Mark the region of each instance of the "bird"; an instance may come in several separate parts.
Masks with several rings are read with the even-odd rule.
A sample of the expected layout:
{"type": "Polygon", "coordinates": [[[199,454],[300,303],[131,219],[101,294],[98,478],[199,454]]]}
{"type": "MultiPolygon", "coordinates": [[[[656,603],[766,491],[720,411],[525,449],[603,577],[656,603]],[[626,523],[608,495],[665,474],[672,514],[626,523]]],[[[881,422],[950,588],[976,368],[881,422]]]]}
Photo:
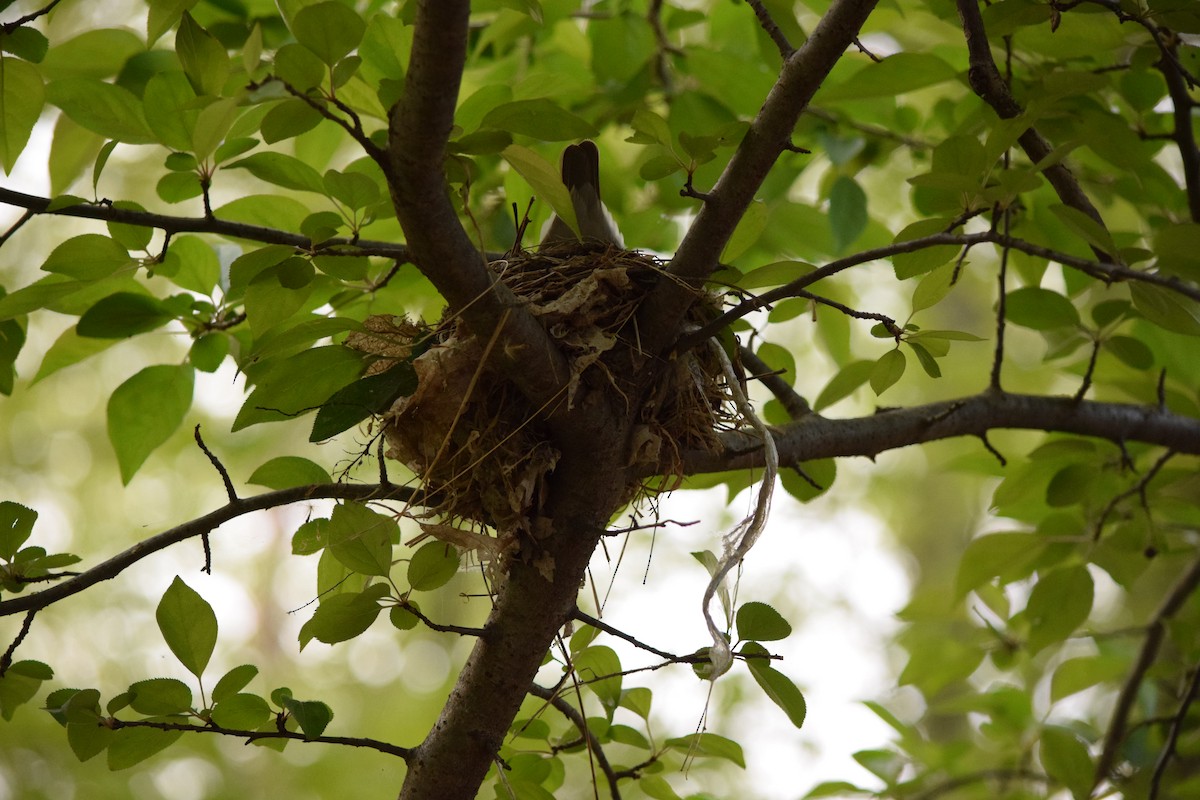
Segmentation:
{"type": "Polygon", "coordinates": [[[569,145],[563,152],[561,170],[562,180],[570,194],[580,232],[580,237],[556,214],[543,231],[542,245],[572,241],[598,241],[624,249],[624,241],[611,215],[601,200],[599,181],[599,152],[596,144],[588,139],[578,144],[569,145]]]}

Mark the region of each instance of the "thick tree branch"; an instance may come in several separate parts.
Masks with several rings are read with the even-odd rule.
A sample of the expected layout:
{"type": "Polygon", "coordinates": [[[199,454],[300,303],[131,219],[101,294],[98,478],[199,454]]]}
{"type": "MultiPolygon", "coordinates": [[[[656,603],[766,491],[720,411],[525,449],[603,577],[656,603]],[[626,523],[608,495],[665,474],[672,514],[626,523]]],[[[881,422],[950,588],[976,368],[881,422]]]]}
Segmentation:
{"type": "Polygon", "coordinates": [[[207,534],[224,523],[248,513],[316,499],[336,499],[365,501],[380,500],[399,500],[411,502],[418,498],[418,490],[393,485],[319,484],[269,492],[247,498],[233,500],[217,510],[146,539],[90,569],[41,591],[0,601],[0,617],[32,610],[39,610],[101,582],[114,578],[133,564],[152,554],[190,538],[207,534]]]}
{"type": "MultiPolygon", "coordinates": [[[[956,0],[969,52],[968,80],[975,93],[994,110],[1001,119],[1011,119],[1021,116],[1023,110],[1012,94],[1008,84],[1001,75],[991,54],[991,47],[979,8],[979,0],[956,0]]],[[[1043,172],[1063,203],[1085,213],[1103,227],[1103,219],[1070,170],[1062,162],[1046,167],[1043,172]]],[[[1052,153],[1053,147],[1032,125],[1019,136],[1018,141],[1031,162],[1038,164],[1052,153]]],[[[1114,258],[1100,249],[1093,248],[1098,260],[1108,262],[1114,258]]]]}
{"type": "Polygon", "coordinates": [[[637,320],[640,342],[647,353],[656,355],[672,344],[684,313],[695,297],[691,287],[698,285],[717,267],[719,256],[762,182],[787,145],[798,118],[835,64],[854,40],[878,0],[836,0],[803,45],[786,59],[779,77],[730,162],[714,186],[668,267],[676,280],[661,280],[640,308],[637,320]]]}
{"type": "Polygon", "coordinates": [[[389,123],[389,167],[386,171],[396,211],[415,263],[448,302],[452,312],[461,314],[473,333],[484,342],[498,332],[501,346],[494,348],[493,360],[536,407],[548,406],[559,395],[570,374],[565,359],[537,321],[486,267],[484,256],[475,248],[459,221],[443,173],[444,150],[452,128],[460,81],[466,60],[470,3],[465,0],[424,0],[418,6],[412,52],[403,97],[391,111],[389,123]]]}
{"type": "MultiPolygon", "coordinates": [[[[962,436],[980,436],[995,429],[1024,429],[1077,434],[1120,442],[1136,441],[1168,447],[1179,453],[1200,455],[1200,420],[1148,406],[1090,401],[1078,402],[1066,397],[1046,397],[988,391],[969,397],[908,408],[883,411],[867,418],[829,419],[812,414],[799,421],[775,430],[781,465],[792,466],[811,459],[852,456],[874,457],[884,451],[931,441],[962,436]]],[[[684,453],[684,472],[696,474],[761,467],[761,445],[754,435],[735,431],[724,436],[725,453],[684,453]]]]}

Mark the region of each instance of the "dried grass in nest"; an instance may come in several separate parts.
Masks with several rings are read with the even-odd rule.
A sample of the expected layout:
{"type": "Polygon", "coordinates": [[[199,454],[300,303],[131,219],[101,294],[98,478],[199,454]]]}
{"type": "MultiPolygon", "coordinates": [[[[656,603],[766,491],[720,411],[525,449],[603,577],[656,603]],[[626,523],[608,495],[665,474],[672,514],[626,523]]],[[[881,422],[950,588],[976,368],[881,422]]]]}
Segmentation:
{"type": "MultiPolygon", "coordinates": [[[[384,417],[384,429],[390,448],[388,456],[402,461],[417,474],[437,506],[431,511],[459,529],[493,527],[501,543],[485,556],[510,546],[521,533],[537,535],[530,527],[545,498],[545,484],[560,458],[540,423],[547,409],[534,409],[512,384],[481,364],[486,344],[476,339],[459,319],[442,321],[433,345],[413,361],[419,384],[413,395],[401,398],[384,417]]],[[[573,370],[563,402],[571,403],[581,386],[619,392],[607,366],[609,353],[638,346],[632,319],[643,297],[662,275],[662,266],[654,257],[615,248],[570,243],[519,254],[489,266],[558,342],[573,370]]],[[[652,486],[636,480],[627,487],[627,500],[676,487],[682,474],[681,452],[698,449],[714,451],[719,447],[717,433],[735,423],[723,386],[720,367],[704,347],[672,362],[658,385],[636,414],[631,465],[647,465],[663,477],[652,486]]],[[[347,345],[388,358],[406,358],[417,339],[428,333],[414,324],[385,315],[367,320],[366,331],[349,338],[347,345]]],[[[698,325],[715,314],[716,300],[706,297],[694,305],[689,321],[698,325]]],[[[429,525],[428,533],[446,540],[445,526],[429,525]]]]}

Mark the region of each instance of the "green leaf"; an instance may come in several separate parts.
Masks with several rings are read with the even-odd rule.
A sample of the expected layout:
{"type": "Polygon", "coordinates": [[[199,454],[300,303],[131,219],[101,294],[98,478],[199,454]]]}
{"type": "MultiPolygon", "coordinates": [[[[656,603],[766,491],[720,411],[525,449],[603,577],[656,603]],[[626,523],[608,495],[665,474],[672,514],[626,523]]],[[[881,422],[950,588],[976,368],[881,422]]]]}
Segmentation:
{"type": "Polygon", "coordinates": [[[362,574],[386,577],[390,571],[392,559],[392,543],[400,538],[395,520],[377,513],[360,503],[347,502],[335,506],[326,531],[328,550],[346,567],[362,574]]]}
{"type": "Polygon", "coordinates": [[[638,779],[638,786],[641,791],[654,800],[681,800],[680,796],[675,792],[666,779],[658,775],[645,775],[638,779]]]}
{"type": "Polygon", "coordinates": [[[653,697],[651,690],[645,687],[634,687],[622,691],[619,703],[620,707],[626,708],[643,719],[648,721],[653,697]]]}
{"type": "Polygon", "coordinates": [[[1196,283],[1200,281],[1200,223],[1183,223],[1164,227],[1156,232],[1154,238],[1154,252],[1158,259],[1156,265],[1160,270],[1196,283]]]}
{"type": "Polygon", "coordinates": [[[599,132],[592,124],[564,109],[552,101],[544,99],[521,100],[502,104],[494,108],[483,117],[482,126],[527,136],[542,141],[555,142],[594,137],[599,132]]]}
{"type": "Polygon", "coordinates": [[[956,596],[961,599],[969,592],[994,578],[999,578],[1003,584],[1026,577],[1032,569],[1044,546],[1044,541],[1034,534],[1020,533],[996,533],[977,537],[970,542],[960,561],[956,581],[956,596]]]}
{"type": "Polygon", "coordinates": [[[195,676],[200,677],[214,650],[217,637],[217,621],[211,605],[176,575],[158,605],[156,615],[159,628],[168,646],[184,667],[195,676]]]}
{"type": "Polygon", "coordinates": [[[621,699],[622,669],[618,655],[613,649],[602,645],[593,645],[576,654],[572,661],[579,680],[595,693],[609,713],[610,719],[613,710],[617,708],[621,699]]]}
{"type": "Polygon", "coordinates": [[[326,470],[309,459],[297,456],[281,456],[268,461],[254,471],[247,482],[253,484],[264,486],[274,490],[280,490],[300,486],[331,483],[332,480],[326,470]]]}
{"type": "Polygon", "coordinates": [[[1051,205],[1049,210],[1057,216],[1067,229],[1085,241],[1089,245],[1106,253],[1115,254],[1118,249],[1109,232],[1103,225],[1084,212],[1072,207],[1061,204],[1051,205]]]}
{"type": "Polygon", "coordinates": [[[653,30],[644,17],[630,13],[620,13],[592,21],[586,28],[591,42],[591,65],[598,82],[618,86],[627,86],[655,54],[656,46],[653,30]]]}
{"type": "Polygon", "coordinates": [[[123,483],[128,484],[149,455],[169,438],[179,426],[191,405],[194,377],[194,371],[189,366],[158,365],[145,368],[120,385],[110,397],[107,408],[108,434],[117,456],[123,483]]]}
{"type": "Polygon", "coordinates": [[[225,47],[213,36],[196,22],[189,12],[183,11],[175,39],[175,47],[186,76],[197,95],[208,95],[219,96],[230,73],[230,59],[225,47]]]}
{"type": "Polygon", "coordinates": [[[171,678],[155,678],[137,682],[128,687],[131,697],[130,706],[134,711],[149,716],[161,716],[183,714],[191,710],[192,702],[192,693],[189,687],[181,681],[171,678]]]}
{"type": "Polygon", "coordinates": [[[685,737],[668,739],[664,744],[678,751],[700,757],[714,757],[726,759],[744,769],[745,765],[744,756],[741,746],[731,740],[713,733],[695,733],[685,737]]]}
{"type": "Polygon", "coordinates": [[[304,351],[285,359],[275,360],[265,364],[253,374],[256,387],[244,404],[233,425],[234,431],[262,422],[288,419],[317,408],[333,394],[357,378],[364,368],[360,356],[341,346],[333,345],[304,351]]]}
{"type": "Polygon", "coordinates": [[[131,144],[145,144],[156,140],[146,122],[140,100],[126,88],[96,79],[79,77],[54,81],[46,87],[46,96],[48,101],[59,108],[76,123],[83,127],[109,139],[131,144]]]}
{"type": "MultiPolygon", "coordinates": [[[[893,255],[892,260],[896,279],[902,280],[919,275],[946,264],[955,259],[961,248],[956,245],[936,245],[919,249],[912,252],[893,255]]],[[[894,242],[901,243],[915,240],[941,233],[949,226],[949,220],[935,218],[921,220],[907,226],[896,235],[894,242]]]]}
{"type": "Polygon", "coordinates": [[[848,396],[868,381],[874,372],[876,362],[863,360],[852,362],[841,368],[820,393],[814,402],[813,407],[815,411],[820,411],[827,407],[848,396]]]}
{"type": "Polygon", "coordinates": [[[23,151],[35,124],[40,116],[45,102],[45,89],[39,72],[33,65],[15,58],[0,57],[0,165],[6,173],[10,173],[18,158],[23,151]]]}
{"type": "Polygon", "coordinates": [[[217,725],[225,728],[239,730],[255,730],[268,723],[272,715],[268,702],[258,695],[237,693],[216,702],[212,710],[211,719],[217,725]]]}
{"type": "Polygon", "coordinates": [[[211,695],[213,703],[217,703],[241,691],[259,672],[258,667],[248,664],[235,667],[222,676],[214,687],[211,695]]]}
{"type": "Polygon", "coordinates": [[[1143,371],[1151,369],[1155,363],[1155,357],[1153,351],[1141,340],[1128,336],[1114,335],[1104,341],[1103,346],[1106,351],[1111,353],[1128,366],[1136,370],[1143,371]]]}
{"type": "MultiPolygon", "coordinates": [[[[919,364],[929,377],[934,378],[941,378],[941,370],[934,356],[927,347],[915,341],[906,341],[905,343],[914,353],[917,357],[919,364]]],[[[930,344],[934,343],[934,340],[930,340],[930,344]]]]}
{"type": "Polygon", "coordinates": [[[65,330],[47,351],[33,380],[36,383],[61,369],[75,364],[112,346],[117,340],[88,339],[80,337],[73,327],[65,330]]]}
{"type": "MultiPolygon", "coordinates": [[[[792,724],[798,729],[802,727],[806,717],[806,702],[801,692],[787,676],[770,666],[770,661],[764,657],[748,657],[746,661],[752,676],[770,699],[785,712],[792,724]]],[[[752,641],[742,648],[742,654],[750,656],[767,656],[767,651],[752,641]]]]}
{"type": "Polygon", "coordinates": [[[831,187],[829,197],[829,221],[832,233],[835,253],[843,252],[858,239],[866,227],[868,219],[866,194],[854,179],[846,176],[839,176],[831,187]]]}
{"type": "Polygon", "coordinates": [[[164,303],[155,298],[142,294],[118,292],[101,300],[85,312],[76,326],[76,333],[81,337],[111,339],[125,338],[156,329],[175,317],[164,303]]]}
{"type": "MultiPolygon", "coordinates": [[[[319,112],[300,99],[288,99],[277,104],[268,111],[261,124],[260,129],[265,144],[273,144],[299,135],[313,129],[324,119],[319,112]]],[[[316,61],[318,68],[321,62],[316,61]]]]}
{"type": "Polygon", "coordinates": [[[456,548],[449,544],[437,541],[424,543],[413,555],[407,569],[407,580],[413,591],[428,591],[439,588],[449,582],[458,571],[460,564],[460,557],[456,548]]]}
{"type": "Polygon", "coordinates": [[[45,58],[49,45],[49,41],[44,33],[28,25],[22,25],[15,28],[11,28],[5,31],[5,35],[0,36],[0,47],[5,52],[11,53],[28,62],[39,63],[45,58]]]}
{"type": "Polygon", "coordinates": [[[179,21],[181,14],[195,5],[198,0],[148,0],[149,10],[147,26],[147,44],[151,45],[155,42],[168,30],[179,21]]]}
{"type": "Polygon", "coordinates": [[[23,660],[12,663],[0,678],[0,717],[7,721],[11,721],[17,708],[33,699],[39,690],[43,682],[53,677],[53,672],[49,666],[39,661],[23,660]]]}
{"type": "Polygon", "coordinates": [[[754,201],[749,205],[726,244],[721,256],[722,262],[731,262],[735,260],[758,242],[767,226],[768,220],[768,211],[766,205],[760,201],[754,201]]]}
{"type": "Polygon", "coordinates": [[[358,46],[366,29],[364,21],[354,10],[343,3],[329,0],[306,6],[296,13],[289,26],[298,41],[311,51],[327,65],[332,66],[358,46]]]}
{"type": "Polygon", "coordinates": [[[94,280],[106,277],[134,263],[126,250],[109,237],[97,234],[83,234],[66,240],[56,246],[42,266],[43,271],[65,275],[81,280],[94,280]]]}
{"type": "Polygon", "coordinates": [[[149,758],[170,746],[183,735],[183,731],[177,730],[164,731],[152,728],[136,727],[119,729],[113,732],[107,748],[107,763],[110,770],[115,771],[129,768],[149,758]]]}
{"type": "Polygon", "coordinates": [[[320,173],[298,158],[283,153],[266,152],[254,154],[235,162],[225,165],[226,169],[242,168],[247,170],[256,177],[267,182],[286,188],[324,194],[325,190],[320,173]]]}
{"type": "Polygon", "coordinates": [[[1080,325],[1079,313],[1070,301],[1059,293],[1039,287],[1022,287],[1007,294],[1006,301],[1006,314],[1009,322],[1037,330],[1049,330],[1080,325]]]}
{"type": "Polygon", "coordinates": [[[1091,796],[1094,766],[1085,744],[1067,729],[1058,727],[1048,727],[1043,730],[1040,742],[1039,755],[1047,774],[1067,787],[1075,800],[1085,800],[1091,796]]]}
{"type": "Polygon", "coordinates": [[[1035,653],[1047,646],[1064,640],[1085,622],[1092,609],[1094,593],[1094,584],[1088,569],[1082,564],[1058,569],[1043,576],[1034,584],[1025,612],[1031,627],[1027,643],[1031,653],[1035,653]]]}
{"type": "Polygon", "coordinates": [[[420,623],[420,619],[413,612],[410,608],[419,608],[415,602],[410,600],[405,606],[397,605],[392,607],[389,612],[389,622],[398,630],[412,630],[420,623]]]}
{"type": "Polygon", "coordinates": [[[302,649],[314,638],[326,644],[333,644],[355,638],[367,630],[373,623],[382,609],[380,601],[388,592],[388,585],[373,584],[361,593],[343,593],[325,596],[311,619],[302,626],[299,635],[299,641],[302,649]]]}
{"type": "Polygon", "coordinates": [[[144,52],[146,48],[139,35],[127,28],[105,27],[93,28],[66,41],[52,46],[41,63],[42,72],[48,79],[55,80],[60,78],[83,77],[98,79],[117,75],[135,55],[144,52]]]}
{"type": "MultiPolygon", "coordinates": [[[[233,96],[213,101],[199,111],[192,134],[191,151],[201,161],[207,160],[224,140],[239,114],[238,99],[233,96]]],[[[228,215],[228,208],[224,208],[225,214],[228,215]]]]}
{"type": "Polygon", "coordinates": [[[356,172],[340,172],[336,170],[327,170],[322,179],[324,188],[330,197],[340,202],[351,210],[359,210],[379,202],[381,195],[379,185],[369,176],[356,172]]]}
{"type": "Polygon", "coordinates": [[[771,606],[760,602],[747,602],[739,608],[736,615],[736,625],[739,638],[743,640],[764,641],[774,641],[784,639],[792,633],[791,625],[771,606]]]}
{"type": "Polygon", "coordinates": [[[900,379],[904,373],[906,366],[906,359],[903,352],[897,348],[888,351],[876,361],[870,375],[870,385],[877,396],[883,393],[900,379]]]}
{"type": "Polygon", "coordinates": [[[292,553],[296,555],[308,555],[323,551],[328,541],[327,529],[330,520],[326,518],[315,518],[307,521],[298,528],[292,538],[292,553]]]}
{"type": "Polygon", "coordinates": [[[1054,672],[1051,684],[1051,702],[1055,702],[1101,683],[1116,681],[1126,674],[1130,667],[1129,659],[1113,655],[1099,655],[1073,658],[1061,663],[1054,672]]]}
{"type": "Polygon", "coordinates": [[[896,752],[883,749],[859,750],[851,755],[855,761],[865,769],[878,777],[890,786],[896,783],[904,767],[904,762],[896,752]]]}
{"type": "Polygon", "coordinates": [[[955,276],[955,264],[944,264],[925,275],[914,290],[912,297],[912,309],[914,313],[934,306],[945,298],[953,287],[952,281],[955,276]]]}
{"type": "Polygon", "coordinates": [[[889,97],[955,79],[957,73],[955,69],[939,57],[926,53],[901,52],[887,57],[878,62],[871,62],[837,85],[821,88],[815,102],[822,103],[878,97],[889,97]]]}
{"type": "Polygon", "coordinates": [[[1140,282],[1133,282],[1130,287],[1130,292],[1135,308],[1151,322],[1159,327],[1172,332],[1193,336],[1200,336],[1200,304],[1165,288],[1140,282]]]}
{"type": "Polygon", "coordinates": [[[386,371],[363,378],[338,391],[323,404],[317,414],[309,440],[313,442],[323,441],[354,426],[373,414],[380,414],[388,410],[399,397],[412,395],[417,385],[417,375],[411,363],[400,362],[386,371]]]}
{"type": "Polygon", "coordinates": [[[38,514],[35,510],[11,501],[0,501],[0,559],[10,562],[31,534],[33,526],[37,519],[38,514]]]}
{"type": "Polygon", "coordinates": [[[560,218],[574,231],[578,234],[578,225],[570,195],[562,182],[560,170],[551,164],[535,152],[523,146],[514,144],[506,148],[501,154],[505,159],[533,189],[538,198],[547,203],[560,218]]]}

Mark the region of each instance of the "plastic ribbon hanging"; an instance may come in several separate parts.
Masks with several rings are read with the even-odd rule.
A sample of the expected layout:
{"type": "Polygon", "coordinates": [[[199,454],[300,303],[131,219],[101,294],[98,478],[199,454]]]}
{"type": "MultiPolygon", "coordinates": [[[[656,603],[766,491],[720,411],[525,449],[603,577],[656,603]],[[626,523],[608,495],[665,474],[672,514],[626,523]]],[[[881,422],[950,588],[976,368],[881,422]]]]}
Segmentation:
{"type": "Polygon", "coordinates": [[[763,532],[769,513],[776,477],[778,473],[778,454],[774,439],[767,427],[757,415],[743,391],[728,355],[715,338],[709,338],[708,345],[722,366],[725,379],[739,414],[749,423],[762,440],[764,453],[764,472],[753,510],[723,537],[723,552],[703,596],[702,605],[705,621],[713,642],[709,657],[713,669],[707,678],[714,681],[732,666],[733,656],[727,637],[717,626],[710,611],[710,604],[715,594],[729,572],[745,558],[763,532]]]}

